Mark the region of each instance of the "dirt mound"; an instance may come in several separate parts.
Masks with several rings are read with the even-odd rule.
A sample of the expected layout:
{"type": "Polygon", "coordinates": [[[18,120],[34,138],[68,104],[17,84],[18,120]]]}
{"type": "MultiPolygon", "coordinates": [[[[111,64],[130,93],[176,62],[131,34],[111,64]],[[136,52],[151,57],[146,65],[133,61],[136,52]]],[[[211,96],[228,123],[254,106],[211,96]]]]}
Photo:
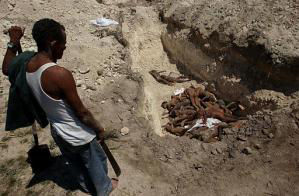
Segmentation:
{"type": "Polygon", "coordinates": [[[163,21],[168,24],[167,32],[162,37],[163,43],[166,50],[174,61],[181,65],[195,76],[201,79],[221,83],[223,82],[216,80],[225,74],[230,80],[237,80],[231,84],[244,89],[241,93],[246,94],[250,91],[263,88],[273,89],[288,93],[297,91],[299,82],[298,76],[299,70],[298,66],[299,62],[298,35],[298,11],[296,1],[274,1],[270,2],[262,0],[236,2],[232,1],[193,1],[192,0],[182,2],[178,1],[167,4],[162,12],[163,21]]]}

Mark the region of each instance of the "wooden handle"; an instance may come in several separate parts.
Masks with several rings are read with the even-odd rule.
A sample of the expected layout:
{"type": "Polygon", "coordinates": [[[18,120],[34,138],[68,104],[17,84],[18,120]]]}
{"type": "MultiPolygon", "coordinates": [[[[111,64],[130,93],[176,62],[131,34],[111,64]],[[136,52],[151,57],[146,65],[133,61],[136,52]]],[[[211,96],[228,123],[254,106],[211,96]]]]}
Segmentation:
{"type": "Polygon", "coordinates": [[[34,122],[32,126],[32,133],[34,138],[34,142],[37,147],[39,144],[37,132],[36,127],[36,122],[34,122]]]}

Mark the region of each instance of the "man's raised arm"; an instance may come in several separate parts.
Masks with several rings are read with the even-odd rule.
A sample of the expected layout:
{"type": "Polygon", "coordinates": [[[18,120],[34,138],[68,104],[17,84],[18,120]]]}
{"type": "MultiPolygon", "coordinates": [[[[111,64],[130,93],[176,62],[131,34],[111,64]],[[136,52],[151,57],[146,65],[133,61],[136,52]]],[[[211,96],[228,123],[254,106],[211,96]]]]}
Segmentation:
{"type": "Polygon", "coordinates": [[[2,70],[3,74],[7,76],[8,74],[8,66],[12,61],[14,57],[16,57],[17,52],[21,53],[22,51],[20,41],[22,37],[24,34],[24,29],[21,28],[16,26],[12,26],[8,31],[10,39],[10,41],[8,44],[6,53],[3,60],[2,66],[2,70]]]}

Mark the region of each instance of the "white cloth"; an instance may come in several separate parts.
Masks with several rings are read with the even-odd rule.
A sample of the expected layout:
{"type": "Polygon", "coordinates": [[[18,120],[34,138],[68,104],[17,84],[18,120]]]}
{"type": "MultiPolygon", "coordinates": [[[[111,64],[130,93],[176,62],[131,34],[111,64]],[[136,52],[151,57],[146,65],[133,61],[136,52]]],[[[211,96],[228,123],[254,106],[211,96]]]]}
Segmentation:
{"type": "Polygon", "coordinates": [[[93,140],[96,136],[93,130],[82,123],[80,121],[75,115],[74,111],[71,108],[63,99],[58,100],[54,99],[45,93],[41,85],[41,77],[43,72],[48,68],[57,65],[54,63],[47,63],[39,68],[38,70],[32,73],[26,72],[26,78],[27,82],[31,89],[35,97],[45,112],[50,123],[59,136],[60,136],[67,142],[74,146],[83,145],[93,140]]]}
{"type": "Polygon", "coordinates": [[[95,20],[94,20],[89,21],[94,25],[102,27],[104,27],[112,25],[118,25],[119,23],[113,20],[105,18],[99,18],[95,20]]]}
{"type": "Polygon", "coordinates": [[[179,95],[183,93],[184,93],[185,89],[186,88],[180,88],[182,89],[177,89],[174,91],[174,95],[179,95]]]}
{"type": "Polygon", "coordinates": [[[211,128],[218,124],[219,123],[221,123],[221,121],[217,119],[213,118],[207,118],[207,120],[205,124],[204,124],[202,119],[198,119],[196,122],[196,123],[193,127],[186,131],[189,132],[195,128],[206,127],[211,128]]]}

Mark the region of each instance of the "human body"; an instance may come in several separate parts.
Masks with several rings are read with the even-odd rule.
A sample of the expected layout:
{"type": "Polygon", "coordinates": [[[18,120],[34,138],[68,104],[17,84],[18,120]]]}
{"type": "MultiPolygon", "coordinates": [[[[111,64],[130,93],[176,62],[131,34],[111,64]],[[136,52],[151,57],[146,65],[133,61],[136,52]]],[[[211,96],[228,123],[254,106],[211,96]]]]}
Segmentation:
{"type": "MultiPolygon", "coordinates": [[[[50,123],[52,136],[63,154],[71,165],[73,173],[75,177],[84,190],[99,196],[103,196],[107,195],[118,185],[116,180],[110,180],[107,175],[107,159],[98,141],[103,139],[103,135],[104,129],[98,121],[96,121],[90,111],[85,107],[77,93],[75,82],[71,72],[65,68],[57,65],[57,60],[62,58],[66,43],[66,38],[65,29],[62,25],[55,21],[50,19],[43,19],[35,23],[32,32],[33,37],[37,43],[38,51],[30,60],[26,66],[26,76],[27,82],[31,89],[33,94],[45,112],[50,123]]],[[[16,46],[15,48],[8,48],[5,57],[3,61],[2,70],[5,75],[8,75],[9,64],[16,56],[17,48],[20,48],[20,40],[23,35],[22,29],[18,27],[12,27],[9,32],[12,44],[16,46]]]]}

